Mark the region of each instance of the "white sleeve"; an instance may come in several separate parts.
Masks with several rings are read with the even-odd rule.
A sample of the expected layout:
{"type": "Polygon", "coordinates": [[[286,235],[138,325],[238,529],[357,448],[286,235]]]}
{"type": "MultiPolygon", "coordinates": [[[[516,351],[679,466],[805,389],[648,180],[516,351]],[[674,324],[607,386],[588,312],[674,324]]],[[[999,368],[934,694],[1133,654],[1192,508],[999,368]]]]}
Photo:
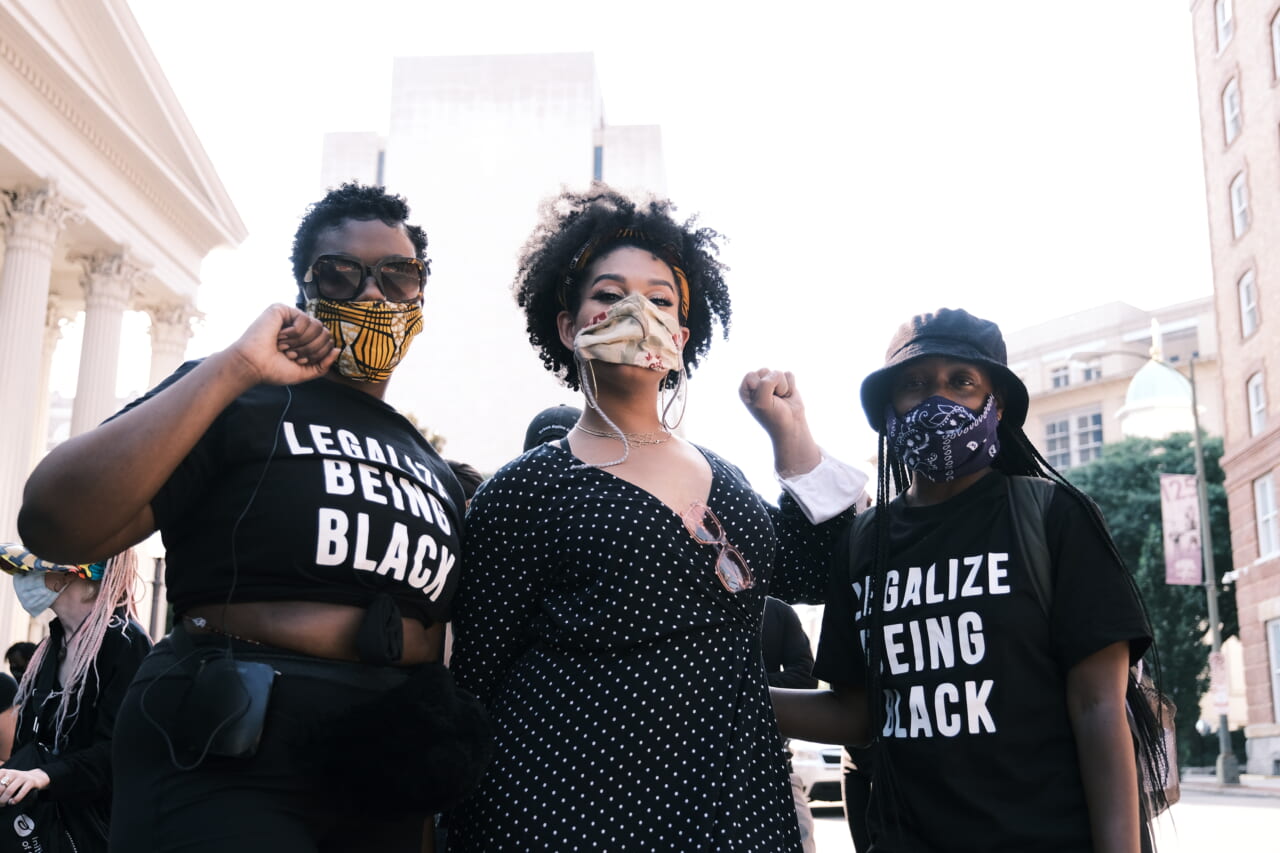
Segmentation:
{"type": "Polygon", "coordinates": [[[816,525],[831,519],[858,502],[864,494],[869,477],[862,471],[823,452],[821,462],[809,472],[787,478],[777,475],[782,488],[795,499],[810,522],[816,525]]]}

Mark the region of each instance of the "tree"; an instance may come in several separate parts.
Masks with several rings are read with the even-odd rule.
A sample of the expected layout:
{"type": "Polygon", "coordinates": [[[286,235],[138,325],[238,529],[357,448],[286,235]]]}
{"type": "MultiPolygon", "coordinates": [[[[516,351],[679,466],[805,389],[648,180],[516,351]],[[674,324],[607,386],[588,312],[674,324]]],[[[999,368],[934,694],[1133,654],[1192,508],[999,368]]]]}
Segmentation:
{"type": "Polygon", "coordinates": [[[442,453],[447,440],[445,436],[437,432],[432,428],[421,423],[417,417],[411,412],[402,412],[405,419],[409,421],[414,428],[418,430],[431,445],[437,453],[442,453]]]}
{"type": "MultiPolygon", "coordinates": [[[[1102,458],[1065,472],[1071,481],[1096,501],[1108,523],[1120,555],[1128,566],[1142,595],[1153,628],[1161,671],[1161,688],[1180,709],[1176,719],[1180,762],[1185,766],[1192,763],[1201,738],[1194,728],[1199,716],[1199,700],[1208,687],[1207,601],[1204,586],[1172,586],[1165,583],[1159,476],[1163,473],[1195,473],[1194,450],[1190,433],[1177,433],[1163,440],[1132,438],[1106,446],[1102,458]]],[[[1220,463],[1223,445],[1219,437],[1204,440],[1204,451],[1211,531],[1214,549],[1214,570],[1221,588],[1219,598],[1220,623],[1223,639],[1239,632],[1234,589],[1222,583],[1222,575],[1232,568],[1227,502],[1220,463]]]]}

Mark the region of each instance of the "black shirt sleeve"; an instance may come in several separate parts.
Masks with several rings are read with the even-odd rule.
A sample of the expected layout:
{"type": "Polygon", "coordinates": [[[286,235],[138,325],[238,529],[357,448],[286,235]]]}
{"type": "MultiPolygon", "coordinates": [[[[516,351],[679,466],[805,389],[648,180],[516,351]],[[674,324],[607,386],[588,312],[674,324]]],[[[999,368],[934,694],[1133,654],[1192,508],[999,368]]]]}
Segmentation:
{"type": "Polygon", "coordinates": [[[851,508],[818,525],[812,524],[792,496],[783,492],[776,507],[765,502],[777,535],[777,547],[774,570],[768,593],[788,603],[823,603],[828,584],[828,571],[832,552],[843,530],[853,517],[855,511],[851,508]]]}
{"type": "Polygon", "coordinates": [[[526,503],[520,492],[524,472],[520,461],[499,472],[476,491],[467,514],[466,564],[454,602],[454,639],[450,667],[458,683],[488,704],[517,658],[538,640],[534,622],[539,612],[544,584],[541,564],[529,556],[525,547],[526,536],[538,526],[525,515],[526,503]]]}
{"type": "MultiPolygon", "coordinates": [[[[854,565],[858,555],[852,553],[852,523],[840,538],[832,558],[829,583],[817,655],[813,672],[816,677],[833,685],[862,686],[866,681],[865,658],[860,635],[861,586],[855,587],[850,565],[854,565]]],[[[866,542],[870,537],[860,537],[866,542]]]]}
{"type": "Polygon", "coordinates": [[[1046,523],[1046,535],[1054,569],[1051,620],[1052,653],[1064,672],[1090,655],[1116,642],[1129,641],[1132,662],[1136,662],[1151,644],[1151,632],[1127,569],[1121,564],[1088,507],[1065,489],[1059,488],[1054,497],[1046,523]]]}

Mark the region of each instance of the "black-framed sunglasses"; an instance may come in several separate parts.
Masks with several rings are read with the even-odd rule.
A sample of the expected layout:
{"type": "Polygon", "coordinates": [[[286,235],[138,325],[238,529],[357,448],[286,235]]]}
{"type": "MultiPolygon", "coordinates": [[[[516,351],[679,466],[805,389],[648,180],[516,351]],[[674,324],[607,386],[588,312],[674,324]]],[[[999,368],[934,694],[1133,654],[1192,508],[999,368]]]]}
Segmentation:
{"type": "Polygon", "coordinates": [[[337,253],[320,255],[313,263],[304,279],[304,285],[310,285],[320,297],[338,301],[350,301],[362,291],[366,279],[372,275],[386,299],[393,302],[413,302],[421,296],[427,277],[427,266],[417,258],[394,255],[385,257],[370,265],[351,255],[337,253]]]}

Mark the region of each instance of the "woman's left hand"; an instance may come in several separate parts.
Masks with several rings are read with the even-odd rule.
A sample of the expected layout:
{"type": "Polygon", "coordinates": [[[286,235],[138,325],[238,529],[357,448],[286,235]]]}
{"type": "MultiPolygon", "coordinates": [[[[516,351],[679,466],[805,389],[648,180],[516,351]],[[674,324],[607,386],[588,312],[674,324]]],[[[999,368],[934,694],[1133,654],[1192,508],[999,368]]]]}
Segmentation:
{"type": "Polygon", "coordinates": [[[0,804],[9,805],[21,802],[31,791],[45,789],[50,783],[50,778],[44,771],[38,768],[31,770],[17,770],[0,767],[0,804]]]}
{"type": "Polygon", "coordinates": [[[811,471],[821,460],[821,452],[811,435],[804,412],[804,404],[792,372],[762,369],[745,374],[738,392],[744,404],[769,435],[774,445],[776,470],[784,476],[793,476],[811,471]]]}

